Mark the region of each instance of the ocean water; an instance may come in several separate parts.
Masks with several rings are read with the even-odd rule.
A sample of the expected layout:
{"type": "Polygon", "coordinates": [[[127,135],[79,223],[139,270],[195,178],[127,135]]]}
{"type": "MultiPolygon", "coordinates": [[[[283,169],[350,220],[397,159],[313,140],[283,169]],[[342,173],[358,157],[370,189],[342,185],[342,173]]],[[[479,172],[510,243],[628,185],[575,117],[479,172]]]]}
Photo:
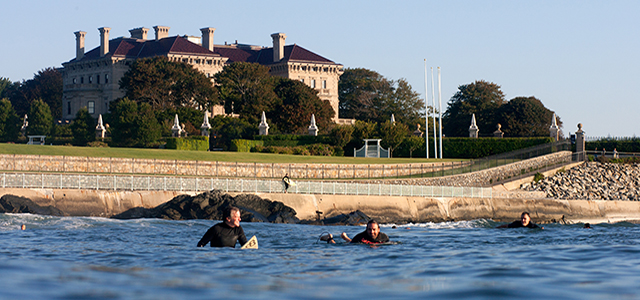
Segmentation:
{"type": "Polygon", "coordinates": [[[345,244],[329,245],[317,239],[324,231],[339,235],[343,230],[353,237],[365,227],[295,225],[287,224],[241,223],[247,236],[257,235],[260,248],[255,250],[196,248],[196,243],[208,228],[217,222],[204,220],[176,221],[149,219],[127,220],[81,217],[55,217],[24,214],[0,214],[0,299],[330,299],[517,299],[640,299],[640,225],[626,223],[593,225],[593,229],[583,229],[581,225],[545,224],[545,230],[515,229],[494,229],[499,224],[490,220],[400,225],[395,229],[388,225],[382,225],[382,231],[399,244],[375,247],[345,244]],[[26,224],[27,230],[20,230],[20,224],[26,224]]]}

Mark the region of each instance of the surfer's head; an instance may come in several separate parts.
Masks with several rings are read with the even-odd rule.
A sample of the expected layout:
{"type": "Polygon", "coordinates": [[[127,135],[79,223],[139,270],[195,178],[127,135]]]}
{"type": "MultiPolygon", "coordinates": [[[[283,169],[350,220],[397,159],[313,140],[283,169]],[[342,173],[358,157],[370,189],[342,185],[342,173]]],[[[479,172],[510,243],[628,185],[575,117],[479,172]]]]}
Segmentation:
{"type": "Polygon", "coordinates": [[[521,222],[523,226],[528,226],[530,222],[531,219],[529,213],[527,212],[523,212],[521,215],[521,222]]]}
{"type": "Polygon", "coordinates": [[[378,237],[380,230],[379,225],[375,220],[371,220],[367,223],[367,227],[366,231],[369,236],[374,239],[375,239],[378,237]]]}
{"type": "Polygon", "coordinates": [[[239,208],[232,206],[231,207],[230,207],[224,212],[223,219],[226,224],[232,228],[240,226],[240,220],[241,220],[239,208]]]}

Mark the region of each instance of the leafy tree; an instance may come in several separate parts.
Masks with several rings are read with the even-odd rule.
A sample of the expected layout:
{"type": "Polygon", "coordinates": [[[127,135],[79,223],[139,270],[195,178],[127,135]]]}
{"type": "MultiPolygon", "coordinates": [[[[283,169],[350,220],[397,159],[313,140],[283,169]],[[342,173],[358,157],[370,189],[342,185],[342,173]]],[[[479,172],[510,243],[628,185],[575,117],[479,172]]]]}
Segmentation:
{"type": "Polygon", "coordinates": [[[331,134],[332,135],[334,140],[334,144],[338,147],[343,148],[351,141],[353,132],[354,132],[354,126],[348,125],[340,125],[336,126],[332,129],[331,134]]]}
{"type": "MultiPolygon", "coordinates": [[[[501,106],[498,113],[502,130],[506,136],[513,137],[522,137],[545,136],[549,136],[549,130],[553,116],[553,112],[546,108],[541,101],[532,96],[530,97],[517,97],[509,101],[501,106]]],[[[558,127],[562,127],[562,123],[557,116],[558,127]]]]}
{"type": "Polygon", "coordinates": [[[12,104],[18,115],[22,117],[29,112],[30,106],[29,95],[27,95],[26,81],[21,82],[15,82],[8,85],[3,91],[3,97],[8,98],[12,104]]]}
{"type": "Polygon", "coordinates": [[[241,119],[247,120],[251,124],[258,123],[260,119],[262,111],[269,112],[273,110],[279,103],[279,99],[274,92],[274,88],[276,80],[269,74],[269,68],[255,63],[236,62],[229,65],[225,66],[223,70],[215,75],[215,81],[219,85],[220,97],[223,102],[227,113],[232,113],[239,114],[241,119]]]}
{"type": "Polygon", "coordinates": [[[161,125],[162,123],[162,136],[172,136],[171,128],[173,125],[176,113],[179,117],[179,122],[185,124],[185,130],[188,127],[196,129],[189,131],[189,135],[199,134],[202,123],[204,119],[204,111],[197,109],[189,107],[180,107],[176,108],[171,108],[164,110],[155,110],[156,118],[161,125]]]}
{"type": "Polygon", "coordinates": [[[309,87],[301,82],[283,78],[278,83],[274,90],[275,94],[281,99],[280,104],[276,106],[276,109],[270,112],[269,115],[273,122],[276,123],[281,130],[286,130],[293,133],[305,133],[311,121],[311,115],[314,114],[317,126],[321,129],[328,129],[334,115],[333,109],[328,101],[324,101],[317,97],[317,91],[309,87]]]}
{"type": "Polygon", "coordinates": [[[7,142],[15,142],[18,138],[20,125],[20,120],[9,100],[5,98],[5,99],[0,100],[0,141],[7,142]]]}
{"type": "Polygon", "coordinates": [[[406,138],[403,144],[409,149],[410,158],[412,158],[412,152],[419,148],[423,147],[425,142],[425,139],[421,137],[415,135],[411,135],[407,138],[406,138]]]}
{"type": "Polygon", "coordinates": [[[71,126],[72,133],[73,137],[73,142],[75,145],[86,146],[90,142],[95,141],[95,134],[96,122],[92,116],[88,112],[87,108],[83,107],[77,112],[74,120],[71,126]]]}
{"type": "Polygon", "coordinates": [[[353,125],[354,129],[353,135],[352,135],[354,140],[359,143],[360,142],[364,139],[368,139],[373,137],[376,133],[376,123],[363,121],[359,120],[356,120],[355,124],[353,125]]]}
{"type": "Polygon", "coordinates": [[[119,82],[120,88],[124,90],[127,98],[142,102],[149,103],[154,109],[163,109],[184,106],[203,109],[207,109],[218,103],[218,97],[216,89],[207,77],[192,66],[186,63],[169,61],[166,57],[159,56],[151,58],[139,59],[134,62],[119,82]]]}
{"type": "Polygon", "coordinates": [[[53,134],[54,123],[50,108],[45,102],[40,99],[32,101],[28,115],[28,120],[27,135],[47,135],[49,136],[53,134]]]}
{"type": "Polygon", "coordinates": [[[158,141],[161,136],[161,130],[153,111],[152,106],[147,103],[137,103],[126,98],[111,103],[111,126],[112,140],[116,145],[129,147],[134,146],[142,146],[146,147],[151,146],[158,141]]]}
{"type": "Polygon", "coordinates": [[[232,139],[251,139],[257,132],[257,126],[252,125],[245,120],[223,116],[216,116],[211,120],[212,142],[215,147],[219,147],[226,151],[230,147],[232,139]]]}
{"type": "Polygon", "coordinates": [[[424,111],[424,102],[405,79],[400,79],[396,81],[387,79],[378,73],[367,69],[359,68],[347,69],[341,77],[339,84],[339,95],[340,101],[339,110],[342,117],[368,121],[383,122],[389,119],[393,113],[397,121],[404,123],[416,123],[424,111]]]}
{"type": "Polygon", "coordinates": [[[381,140],[381,146],[389,148],[390,156],[392,156],[393,150],[399,146],[408,136],[408,126],[397,122],[393,123],[387,120],[386,122],[379,124],[379,133],[381,140]]]}
{"type": "Polygon", "coordinates": [[[33,101],[37,99],[43,100],[49,107],[53,118],[61,118],[62,112],[62,100],[63,86],[62,75],[54,68],[50,67],[39,71],[34,75],[33,79],[21,82],[16,82],[12,84],[7,84],[8,79],[2,80],[1,85],[6,85],[2,90],[2,95],[10,100],[19,115],[23,115],[28,112],[33,101]]]}
{"type": "Polygon", "coordinates": [[[6,96],[4,95],[4,91],[13,83],[8,79],[10,78],[0,77],[0,99],[6,98],[6,96]]]}
{"type": "Polygon", "coordinates": [[[477,125],[481,133],[493,132],[498,122],[497,113],[498,109],[504,102],[504,95],[497,84],[480,80],[473,83],[459,86],[458,90],[448,103],[448,107],[443,116],[443,133],[449,137],[461,137],[468,136],[468,130],[471,120],[472,114],[475,113],[477,125]]]}

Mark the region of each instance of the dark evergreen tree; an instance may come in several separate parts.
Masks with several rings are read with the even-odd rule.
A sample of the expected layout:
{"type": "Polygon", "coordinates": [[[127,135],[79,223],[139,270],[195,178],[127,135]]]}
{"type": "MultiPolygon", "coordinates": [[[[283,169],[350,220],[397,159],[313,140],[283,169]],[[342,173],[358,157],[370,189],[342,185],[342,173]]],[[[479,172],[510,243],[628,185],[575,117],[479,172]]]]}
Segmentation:
{"type": "Polygon", "coordinates": [[[28,120],[27,135],[43,135],[50,136],[54,133],[53,131],[54,121],[49,106],[45,102],[40,99],[32,101],[28,115],[28,120]]]}
{"type": "Polygon", "coordinates": [[[468,130],[472,116],[475,112],[476,122],[481,134],[485,134],[493,132],[499,122],[498,114],[498,109],[504,102],[504,95],[497,84],[480,80],[470,84],[459,86],[458,90],[448,103],[448,108],[443,114],[442,125],[443,123],[443,134],[449,137],[464,137],[469,135],[468,130]]]}
{"type": "Polygon", "coordinates": [[[90,142],[95,141],[95,134],[96,122],[92,116],[88,112],[87,108],[83,107],[77,112],[74,120],[71,126],[72,133],[73,137],[73,144],[80,146],[86,146],[90,142]]]}
{"type": "Polygon", "coordinates": [[[301,82],[283,78],[278,80],[279,82],[274,90],[275,94],[280,98],[280,103],[275,109],[267,114],[280,129],[292,133],[303,133],[307,132],[311,119],[312,113],[315,117],[316,123],[320,130],[327,130],[332,122],[334,114],[333,110],[329,102],[321,100],[317,95],[317,91],[313,89],[301,82]]]}
{"type": "Polygon", "coordinates": [[[110,117],[111,123],[111,127],[112,141],[118,146],[133,147],[131,146],[150,147],[155,146],[161,136],[161,130],[152,108],[148,103],[137,103],[127,98],[123,98],[112,105],[111,110],[112,112],[110,117]]]}
{"type": "MultiPolygon", "coordinates": [[[[530,97],[517,97],[509,101],[501,106],[498,113],[501,126],[505,136],[514,137],[549,136],[549,130],[553,116],[553,112],[545,107],[541,101],[532,96],[530,97]]],[[[562,128],[562,123],[557,116],[557,125],[562,128]]]]}
{"type": "Polygon", "coordinates": [[[0,141],[5,142],[13,142],[17,141],[19,134],[19,130],[21,126],[20,120],[13,107],[8,99],[2,99],[0,102],[0,141]]]}
{"type": "Polygon", "coordinates": [[[398,122],[392,123],[394,122],[386,121],[386,122],[379,124],[378,134],[381,139],[381,146],[384,147],[389,148],[390,155],[392,156],[393,150],[399,146],[408,136],[409,132],[408,130],[408,126],[398,122]]]}

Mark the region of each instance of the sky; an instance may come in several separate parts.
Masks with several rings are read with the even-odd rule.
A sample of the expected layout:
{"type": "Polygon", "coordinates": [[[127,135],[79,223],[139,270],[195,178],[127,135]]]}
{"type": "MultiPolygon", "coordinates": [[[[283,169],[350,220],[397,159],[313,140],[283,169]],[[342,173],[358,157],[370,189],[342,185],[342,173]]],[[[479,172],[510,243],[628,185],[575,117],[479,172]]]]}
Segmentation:
{"type": "MultiPolygon", "coordinates": [[[[200,27],[215,27],[214,44],[234,42],[272,47],[271,33],[281,32],[287,35],[286,44],[296,44],[348,68],[366,68],[377,72],[390,79],[405,78],[422,97],[425,92],[425,58],[428,68],[441,68],[441,94],[443,110],[461,85],[483,80],[498,84],[508,100],[521,96],[534,96],[562,119],[564,136],[576,131],[579,122],[588,137],[628,137],[640,135],[640,71],[640,1],[540,0],[532,1],[432,0],[400,1],[243,1],[135,1],[20,0],[3,3],[0,13],[0,75],[13,81],[29,80],[41,69],[59,66],[75,57],[75,31],[86,31],[86,51],[99,46],[99,27],[111,27],[110,37],[129,36],[129,29],[141,27],[150,28],[149,38],[153,38],[153,25],[170,26],[169,36],[182,35],[200,36],[200,27]]],[[[431,104],[431,80],[429,76],[429,100],[431,104]]]]}

